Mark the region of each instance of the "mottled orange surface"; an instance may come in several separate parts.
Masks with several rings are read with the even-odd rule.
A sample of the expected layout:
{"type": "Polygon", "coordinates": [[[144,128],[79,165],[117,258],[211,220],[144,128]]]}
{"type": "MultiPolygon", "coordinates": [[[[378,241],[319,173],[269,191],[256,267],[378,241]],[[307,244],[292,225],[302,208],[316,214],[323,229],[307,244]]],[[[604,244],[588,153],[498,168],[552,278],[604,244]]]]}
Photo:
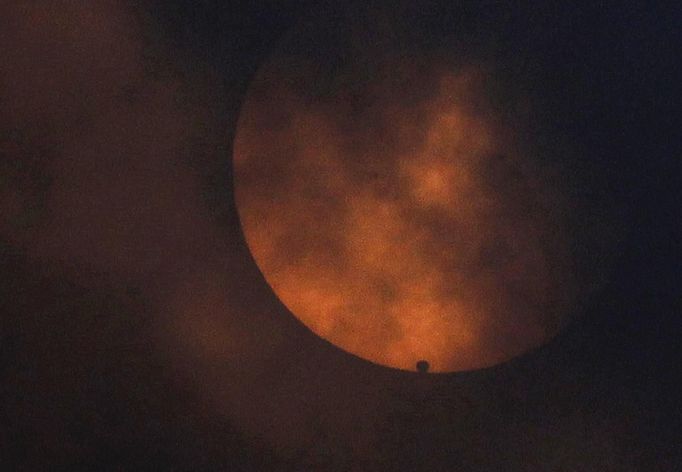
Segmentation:
{"type": "Polygon", "coordinates": [[[264,67],[253,83],[242,110],[234,148],[236,201],[247,242],[264,276],[281,301],[312,331],[347,351],[385,366],[414,370],[417,361],[426,358],[435,372],[481,368],[507,360],[547,341],[557,332],[575,293],[565,230],[567,208],[555,187],[551,170],[538,163],[527,144],[522,145],[523,124],[491,104],[484,86],[492,73],[487,67],[421,66],[418,60],[403,59],[380,66],[384,73],[354,88],[341,84],[331,93],[316,95],[304,88],[320,79],[311,65],[302,63],[290,75],[285,62],[264,67]]]}

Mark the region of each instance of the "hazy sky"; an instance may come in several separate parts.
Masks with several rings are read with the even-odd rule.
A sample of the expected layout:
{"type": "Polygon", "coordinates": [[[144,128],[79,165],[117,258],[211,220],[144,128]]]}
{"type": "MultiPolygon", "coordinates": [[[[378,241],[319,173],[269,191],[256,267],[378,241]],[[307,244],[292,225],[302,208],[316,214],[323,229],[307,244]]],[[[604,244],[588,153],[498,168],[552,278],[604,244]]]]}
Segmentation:
{"type": "MultiPolygon", "coordinates": [[[[332,4],[311,11],[303,1],[286,6],[268,2],[152,2],[47,0],[43,2],[6,1],[0,7],[0,463],[8,469],[140,470],[145,468],[210,470],[674,470],[679,461],[679,342],[678,264],[679,148],[673,145],[677,62],[674,13],[642,3],[617,6],[537,4],[518,7],[445,2],[400,3],[394,16],[406,15],[420,32],[423,48],[435,47],[442,32],[457,31],[467,60],[482,53],[494,64],[507,64],[502,82],[534,97],[535,121],[519,146],[572,150],[568,156],[557,156],[558,168],[571,168],[563,184],[586,178],[589,185],[574,188],[571,199],[606,202],[624,217],[614,270],[600,290],[582,301],[585,315],[544,348],[494,368],[462,374],[424,376],[383,368],[341,351],[313,334],[292,316],[267,285],[245,244],[232,197],[231,149],[238,113],[250,80],[299,13],[312,25],[344,13],[332,4]]],[[[424,69],[423,94],[399,96],[407,108],[440,103],[430,84],[443,78],[424,69]]],[[[605,216],[599,205],[568,226],[569,239],[605,216]]],[[[496,126],[485,119],[468,118],[478,147],[496,126]]],[[[315,117],[330,111],[321,99],[308,108],[315,117]]],[[[323,58],[332,48],[332,38],[314,47],[323,58]]],[[[416,186],[403,198],[432,198],[416,186]]],[[[336,129],[340,124],[335,117],[314,121],[336,129]]],[[[419,180],[419,169],[406,168],[404,178],[419,180]]],[[[319,137],[323,131],[308,123],[301,129],[319,137]]],[[[380,41],[367,41],[367,51],[384,47],[380,41]]],[[[333,95],[343,84],[333,83],[323,90],[333,95]]],[[[528,227],[543,227],[531,211],[528,227]]],[[[381,120],[390,135],[394,120],[381,120]]],[[[389,16],[382,31],[390,31],[394,20],[389,16]]]]}

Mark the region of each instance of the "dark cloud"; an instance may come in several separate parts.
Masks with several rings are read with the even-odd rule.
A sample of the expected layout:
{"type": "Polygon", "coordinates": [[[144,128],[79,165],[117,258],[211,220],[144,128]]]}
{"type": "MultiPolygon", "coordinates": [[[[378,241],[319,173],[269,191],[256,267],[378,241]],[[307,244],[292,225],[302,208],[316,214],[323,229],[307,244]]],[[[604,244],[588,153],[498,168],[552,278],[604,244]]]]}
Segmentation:
{"type": "MultiPolygon", "coordinates": [[[[266,1],[261,8],[242,2],[148,2],[54,0],[41,2],[5,1],[0,8],[0,231],[0,465],[12,468],[239,470],[453,470],[528,470],[529,465],[553,469],[648,470],[674,463],[671,389],[647,378],[673,379],[668,344],[638,319],[643,309],[656,321],[658,311],[637,305],[648,293],[636,274],[644,257],[661,279],[664,248],[640,234],[640,248],[659,247],[658,260],[643,249],[624,258],[614,283],[584,303],[589,313],[546,347],[492,369],[456,375],[418,375],[381,368],[339,350],[304,328],[271,292],[246,247],[231,198],[229,147],[241,97],[259,60],[293,16],[266,1]]],[[[623,132],[608,134],[627,113],[607,113],[632,81],[598,81],[607,70],[623,71],[617,57],[580,46],[582,63],[556,45],[560,36],[583,38],[574,28],[597,11],[566,8],[565,22],[547,6],[502,12],[421,2],[394,9],[388,17],[371,5],[363,7],[367,24],[384,17],[379,33],[366,37],[362,21],[351,36],[368,54],[341,75],[348,55],[323,61],[325,80],[308,89],[309,67],[296,56],[280,66],[283,72],[263,90],[281,87],[280,105],[253,130],[272,130],[252,138],[266,144],[289,130],[291,109],[301,114],[298,130],[314,146],[358,158],[350,162],[307,155],[304,171],[282,181],[269,165],[260,169],[262,199],[275,195],[289,183],[327,209],[345,212],[360,233],[390,237],[417,226],[458,235],[439,219],[439,191],[423,192],[409,181],[442,187],[407,164],[396,186],[392,161],[371,158],[389,152],[417,154],[428,142],[435,109],[443,110],[441,81],[466,109],[453,115],[473,131],[462,146],[482,150],[466,167],[473,177],[472,196],[494,198],[484,222],[521,243],[512,248],[496,239],[454,237],[442,245],[474,241],[465,261],[449,261],[479,277],[485,267],[508,263],[510,251],[525,255],[512,271],[538,273],[532,255],[557,245],[577,257],[578,267],[565,272],[562,263],[546,268],[550,276],[531,285],[537,289],[594,267],[591,255],[609,252],[582,243],[599,240],[607,211],[592,205],[598,195],[647,199],[643,187],[618,185],[627,180],[609,166],[616,154],[635,169],[643,163],[626,157],[623,132]],[[337,175],[339,165],[357,186],[356,205],[338,204],[346,189],[307,184],[309,175],[337,175]],[[438,49],[438,33],[451,28],[472,40],[462,60],[438,49]],[[415,226],[398,204],[412,198],[429,203],[415,226]],[[530,117],[526,135],[505,131],[506,114],[530,117]],[[386,71],[399,66],[400,75],[372,70],[385,46],[410,53],[385,58],[386,71]],[[501,71],[497,59],[520,45],[527,51],[501,71]],[[565,221],[566,232],[543,232],[545,221],[565,221]],[[590,160],[615,175],[604,187],[590,160]],[[513,40],[479,41],[499,27],[513,40]],[[555,197],[555,182],[567,200],[535,210],[555,197]],[[586,156],[576,151],[600,142],[599,152],[586,156]],[[373,215],[384,212],[396,227],[385,227],[373,215]],[[527,81],[513,81],[535,67],[542,71],[527,81]],[[529,102],[521,100],[528,88],[539,91],[529,102]],[[538,247],[515,236],[530,232],[538,247]],[[538,174],[520,155],[549,172],[538,174]],[[570,172],[556,173],[567,155],[570,172]],[[541,27],[545,21],[560,23],[562,30],[541,27]],[[537,137],[538,152],[524,154],[537,137]],[[587,173],[591,185],[576,186],[587,173]],[[546,92],[570,82],[559,94],[546,92]],[[488,150],[487,135],[499,140],[488,150]],[[440,50],[424,57],[414,52],[440,50]]],[[[340,219],[325,226],[326,246],[342,252],[337,235],[346,235],[349,227],[340,219]]],[[[322,4],[322,10],[309,10],[306,25],[313,25],[338,7],[322,4]]],[[[378,284],[381,300],[397,300],[395,286],[378,284]]],[[[315,47],[322,58],[336,47],[332,37],[315,47]]],[[[316,260],[326,271],[339,266],[337,258],[316,260]]],[[[458,208],[476,215],[477,197],[458,208]]],[[[661,202],[647,206],[660,218],[666,206],[661,202]]],[[[394,266],[411,265],[411,253],[394,266]]],[[[399,338],[403,327],[386,327],[399,338]]],[[[480,305],[498,303],[483,296],[480,305]]],[[[506,284],[495,296],[509,294],[506,284]]]]}

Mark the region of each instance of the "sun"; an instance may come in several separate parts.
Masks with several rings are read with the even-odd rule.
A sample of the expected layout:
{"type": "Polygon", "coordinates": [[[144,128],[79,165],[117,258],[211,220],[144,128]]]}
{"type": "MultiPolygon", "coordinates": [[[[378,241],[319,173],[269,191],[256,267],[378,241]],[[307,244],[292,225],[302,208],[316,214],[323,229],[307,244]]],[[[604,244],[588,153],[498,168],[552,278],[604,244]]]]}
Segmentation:
{"type": "Polygon", "coordinates": [[[471,370],[496,365],[550,341],[567,322],[584,290],[573,249],[576,245],[573,206],[565,192],[563,175],[535,148],[526,125],[528,100],[484,61],[452,61],[426,53],[379,54],[362,48],[356,40],[345,64],[336,68],[326,67],[326,59],[301,46],[304,42],[294,34],[263,64],[251,84],[242,106],[233,148],[235,200],[247,245],[267,282],[288,310],[314,333],[346,351],[373,362],[398,369],[413,370],[424,360],[432,372],[471,370]]]}

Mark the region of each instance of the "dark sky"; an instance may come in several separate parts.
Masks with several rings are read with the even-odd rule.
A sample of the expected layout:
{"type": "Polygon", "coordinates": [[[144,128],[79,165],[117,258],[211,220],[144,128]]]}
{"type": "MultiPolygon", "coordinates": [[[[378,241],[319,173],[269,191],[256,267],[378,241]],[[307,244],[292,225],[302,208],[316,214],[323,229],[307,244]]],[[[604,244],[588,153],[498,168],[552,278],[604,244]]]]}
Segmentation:
{"type": "Polygon", "coordinates": [[[583,302],[585,314],[545,347],[493,368],[457,374],[421,375],[382,368],[347,354],[314,336],[289,314],[268,288],[245,246],[232,198],[231,145],[238,112],[251,77],[282,35],[303,14],[308,22],[325,21],[340,2],[148,2],[51,0],[29,3],[10,0],[0,5],[0,464],[3,470],[336,470],[667,471],[681,468],[681,371],[680,227],[679,62],[679,11],[660,2],[610,4],[443,2],[396,3],[396,11],[411,16],[428,44],[453,30],[466,32],[468,52],[509,59],[511,78],[518,70],[540,106],[543,139],[565,139],[577,154],[566,166],[593,176],[589,191],[611,200],[622,216],[613,272],[601,289],[583,302]]]}

